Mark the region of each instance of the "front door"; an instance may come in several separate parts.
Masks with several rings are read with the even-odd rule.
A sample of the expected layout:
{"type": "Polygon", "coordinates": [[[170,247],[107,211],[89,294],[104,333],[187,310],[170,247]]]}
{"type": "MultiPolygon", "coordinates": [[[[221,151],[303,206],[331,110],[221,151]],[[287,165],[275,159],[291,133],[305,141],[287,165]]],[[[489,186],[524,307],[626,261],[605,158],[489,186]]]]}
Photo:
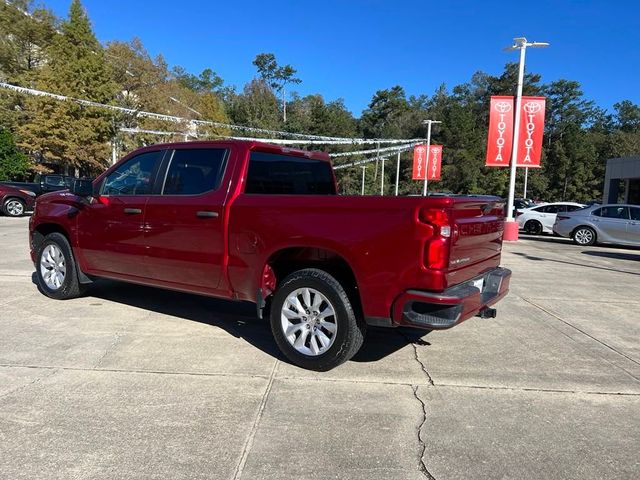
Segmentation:
{"type": "Polygon", "coordinates": [[[196,145],[192,147],[186,146],[170,151],[165,177],[157,195],[150,197],[147,203],[144,225],[148,262],[148,274],[150,278],[173,286],[205,292],[215,291],[218,287],[222,270],[224,251],[223,229],[224,221],[223,205],[228,191],[222,182],[230,150],[226,148],[205,148],[196,145]]]}
{"type": "Polygon", "coordinates": [[[602,241],[619,242],[626,242],[627,231],[627,227],[630,221],[629,212],[629,208],[625,206],[614,205],[610,205],[601,208],[599,214],[600,218],[598,219],[594,218],[600,229],[608,238],[603,238],[602,241]]]}
{"type": "Polygon", "coordinates": [[[125,275],[145,278],[146,253],[143,224],[146,206],[153,188],[153,182],[165,150],[141,153],[124,162],[106,176],[89,204],[84,206],[78,216],[78,254],[86,273],[125,275]]]}
{"type": "Polygon", "coordinates": [[[640,207],[629,207],[630,213],[630,221],[627,226],[627,240],[629,243],[633,243],[640,246],[640,207]]]}

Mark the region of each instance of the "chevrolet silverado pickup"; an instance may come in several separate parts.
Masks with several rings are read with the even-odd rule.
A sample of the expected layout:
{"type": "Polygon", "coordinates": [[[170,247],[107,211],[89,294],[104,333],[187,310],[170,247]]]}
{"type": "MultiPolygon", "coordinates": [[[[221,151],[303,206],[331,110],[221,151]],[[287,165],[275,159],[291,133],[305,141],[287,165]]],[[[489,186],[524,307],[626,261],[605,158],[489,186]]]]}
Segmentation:
{"type": "Polygon", "coordinates": [[[507,294],[511,271],[499,267],[502,247],[504,201],[497,197],[477,196],[403,197],[339,196],[329,155],[256,142],[214,141],[152,145],[131,153],[94,180],[76,180],[69,190],[39,196],[30,224],[30,247],[40,291],[54,299],[77,298],[94,279],[101,277],[228,299],[255,302],[259,318],[268,318],[275,341],[286,357],[295,365],[324,372],[351,358],[361,348],[368,325],[387,327],[406,326],[430,330],[449,328],[473,316],[495,317],[492,305],[507,294]]]}

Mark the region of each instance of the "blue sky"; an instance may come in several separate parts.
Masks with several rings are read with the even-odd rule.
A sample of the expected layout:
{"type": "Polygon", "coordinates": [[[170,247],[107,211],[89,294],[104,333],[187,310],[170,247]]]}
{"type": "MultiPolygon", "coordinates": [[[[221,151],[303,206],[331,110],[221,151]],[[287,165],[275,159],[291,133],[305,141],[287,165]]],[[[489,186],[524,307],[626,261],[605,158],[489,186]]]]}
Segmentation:
{"type": "MultiPolygon", "coordinates": [[[[430,94],[443,82],[449,88],[469,80],[476,70],[499,75],[507,61],[517,61],[517,53],[502,52],[515,36],[526,36],[529,40],[551,42],[549,49],[528,50],[526,70],[542,74],[544,82],[565,78],[579,81],[587,97],[606,108],[625,98],[640,104],[640,0],[503,2],[489,1],[340,1],[336,0],[314,1],[191,1],[82,0],[101,42],[139,37],[152,55],[162,53],[170,65],[181,65],[196,74],[208,66],[221,75],[227,84],[236,85],[239,89],[256,74],[252,61],[257,53],[273,52],[280,64],[292,64],[303,82],[294,88],[302,95],[320,93],[328,100],[343,98],[348,108],[358,117],[377,90],[401,84],[409,95],[430,94]]],[[[66,16],[71,0],[43,0],[60,16],[66,16]]]]}

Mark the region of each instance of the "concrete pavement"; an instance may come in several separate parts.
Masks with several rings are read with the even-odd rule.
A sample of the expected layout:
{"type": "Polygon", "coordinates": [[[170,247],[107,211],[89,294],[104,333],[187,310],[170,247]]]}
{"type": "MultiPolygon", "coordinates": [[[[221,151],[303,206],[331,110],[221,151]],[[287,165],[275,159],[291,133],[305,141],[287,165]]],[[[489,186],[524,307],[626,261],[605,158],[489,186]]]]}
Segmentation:
{"type": "Polygon", "coordinates": [[[498,319],[473,319],[449,331],[417,335],[410,331],[370,330],[363,350],[351,361],[329,373],[308,372],[288,364],[277,351],[267,325],[255,319],[253,306],[113,282],[98,282],[84,298],[60,303],[42,296],[32,282],[26,235],[27,219],[0,219],[0,478],[50,479],[183,478],[257,479],[590,478],[638,478],[637,449],[640,442],[640,250],[605,247],[578,247],[558,238],[534,237],[506,245],[502,263],[514,271],[511,294],[498,306],[498,319]]]}

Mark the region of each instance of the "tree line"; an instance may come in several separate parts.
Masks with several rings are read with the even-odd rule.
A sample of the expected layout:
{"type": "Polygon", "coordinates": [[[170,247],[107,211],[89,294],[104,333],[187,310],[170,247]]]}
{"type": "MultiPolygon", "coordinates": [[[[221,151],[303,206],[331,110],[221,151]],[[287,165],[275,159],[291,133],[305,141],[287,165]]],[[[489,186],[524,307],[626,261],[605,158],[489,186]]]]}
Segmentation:
{"type": "MultiPolygon", "coordinates": [[[[101,44],[96,38],[89,19],[79,0],[72,1],[67,19],[59,19],[47,7],[34,7],[30,0],[0,3],[0,81],[106,104],[200,120],[301,133],[346,137],[385,138],[419,138],[427,133],[422,121],[428,118],[441,121],[432,134],[433,142],[444,145],[442,181],[429,189],[452,192],[507,195],[508,169],[484,167],[490,95],[514,95],[518,66],[509,62],[499,76],[477,71],[468,82],[449,88],[443,84],[434,93],[409,97],[400,85],[375,92],[360,118],[354,117],[341,99],[327,100],[320,94],[301,96],[290,88],[301,81],[294,66],[280,64],[272,53],[259,53],[255,58],[256,75],[241,90],[229,85],[210,67],[195,75],[179,66],[170,67],[161,55],[152,58],[139,39],[101,44]]],[[[0,89],[0,179],[22,179],[34,172],[54,169],[85,175],[96,175],[110,165],[114,149],[119,157],[142,145],[183,139],[185,133],[204,138],[221,138],[232,133],[223,127],[199,126],[196,133],[188,122],[177,124],[39,96],[26,95],[0,89]],[[174,136],[124,132],[122,128],[177,132],[174,136]]],[[[611,113],[584,96],[578,81],[563,79],[545,83],[537,73],[526,74],[523,94],[545,96],[547,105],[542,169],[529,169],[529,196],[547,200],[587,200],[601,198],[606,158],[640,154],[640,107],[627,99],[615,104],[611,113]]],[[[355,167],[336,171],[342,194],[360,193],[362,169],[355,167]]],[[[411,180],[412,151],[401,155],[400,194],[420,193],[422,185],[411,180]]],[[[366,194],[379,194],[381,169],[377,162],[367,166],[366,194]]],[[[395,179],[394,157],[390,157],[384,174],[388,194],[395,179]]],[[[327,146],[329,152],[354,150],[361,147],[327,146]]],[[[335,164],[346,163],[363,157],[341,157],[335,164]]]]}

